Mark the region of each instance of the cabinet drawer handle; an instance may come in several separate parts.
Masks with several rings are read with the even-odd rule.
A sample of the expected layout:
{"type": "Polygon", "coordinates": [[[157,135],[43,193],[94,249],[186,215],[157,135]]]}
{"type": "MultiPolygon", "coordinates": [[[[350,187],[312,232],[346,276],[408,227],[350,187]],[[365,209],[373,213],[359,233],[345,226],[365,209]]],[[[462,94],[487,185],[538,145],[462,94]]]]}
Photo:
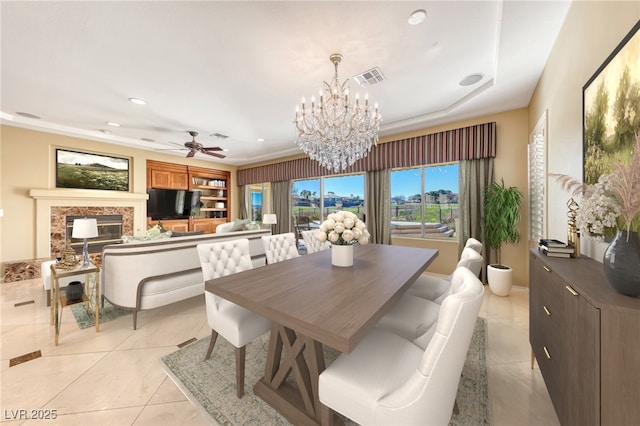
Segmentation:
{"type": "Polygon", "coordinates": [[[543,348],[543,349],[547,358],[550,359],[551,359],[551,356],[547,348],[546,347],[545,345],[543,348]]]}
{"type": "Polygon", "coordinates": [[[551,269],[545,265],[543,265],[544,270],[548,272],[551,272],[551,269]]]}
{"type": "Polygon", "coordinates": [[[574,296],[579,296],[579,293],[574,290],[571,286],[567,285],[564,287],[574,296]]]}
{"type": "Polygon", "coordinates": [[[547,316],[551,316],[551,313],[546,306],[543,306],[543,308],[547,316]]]}

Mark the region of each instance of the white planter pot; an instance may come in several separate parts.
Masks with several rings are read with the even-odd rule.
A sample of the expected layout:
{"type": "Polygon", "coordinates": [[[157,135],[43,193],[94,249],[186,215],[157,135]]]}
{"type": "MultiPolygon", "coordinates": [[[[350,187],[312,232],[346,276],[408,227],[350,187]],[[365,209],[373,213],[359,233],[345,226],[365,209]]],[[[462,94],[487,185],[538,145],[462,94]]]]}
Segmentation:
{"type": "Polygon", "coordinates": [[[348,267],[353,266],[353,245],[331,245],[331,255],[332,265],[342,267],[348,267]]]}
{"type": "Polygon", "coordinates": [[[493,293],[499,296],[508,296],[511,290],[513,269],[505,265],[493,264],[487,266],[487,278],[488,284],[492,292],[493,293]]]}

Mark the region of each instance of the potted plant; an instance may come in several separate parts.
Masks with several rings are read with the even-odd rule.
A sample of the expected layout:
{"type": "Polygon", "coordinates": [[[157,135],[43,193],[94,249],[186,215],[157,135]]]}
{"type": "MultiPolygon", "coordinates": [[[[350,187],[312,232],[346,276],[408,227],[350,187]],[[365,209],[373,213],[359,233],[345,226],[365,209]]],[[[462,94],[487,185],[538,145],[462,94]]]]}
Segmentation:
{"type": "Polygon", "coordinates": [[[489,264],[487,268],[487,278],[490,289],[495,294],[501,296],[508,296],[512,286],[512,271],[511,267],[501,264],[501,246],[506,243],[515,244],[519,242],[520,233],[517,227],[520,217],[520,205],[523,195],[517,187],[506,187],[502,178],[500,182],[493,182],[484,190],[484,210],[482,218],[483,232],[483,243],[490,249],[495,250],[497,263],[489,264]]]}

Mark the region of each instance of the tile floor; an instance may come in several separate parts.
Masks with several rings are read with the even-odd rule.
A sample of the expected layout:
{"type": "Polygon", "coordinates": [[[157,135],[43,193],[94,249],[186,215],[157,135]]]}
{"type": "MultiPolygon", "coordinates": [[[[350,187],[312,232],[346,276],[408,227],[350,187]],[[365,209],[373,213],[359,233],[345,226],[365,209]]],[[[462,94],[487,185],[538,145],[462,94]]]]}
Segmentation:
{"type": "MultiPolygon", "coordinates": [[[[211,334],[206,321],[204,297],[197,297],[162,308],[141,312],[138,319],[138,331],[133,331],[131,315],[102,324],[100,334],[93,328],[79,329],[69,308],[65,308],[59,346],[53,346],[53,327],[49,327],[49,313],[40,280],[28,280],[0,285],[1,368],[0,403],[1,422],[8,424],[42,424],[41,420],[26,420],[15,419],[25,412],[30,417],[34,409],[45,415],[48,410],[56,410],[57,419],[45,422],[49,424],[80,425],[204,425],[209,424],[166,376],[159,363],[159,357],[177,350],[177,345],[192,338],[202,338],[211,334]],[[9,368],[10,358],[41,350],[42,357],[9,368]],[[32,300],[36,302],[19,306],[15,304],[32,300]]],[[[559,424],[538,369],[530,370],[530,348],[528,342],[528,289],[514,288],[510,296],[505,298],[492,295],[487,286],[480,315],[488,319],[488,366],[491,425],[555,425],[559,424]]]]}

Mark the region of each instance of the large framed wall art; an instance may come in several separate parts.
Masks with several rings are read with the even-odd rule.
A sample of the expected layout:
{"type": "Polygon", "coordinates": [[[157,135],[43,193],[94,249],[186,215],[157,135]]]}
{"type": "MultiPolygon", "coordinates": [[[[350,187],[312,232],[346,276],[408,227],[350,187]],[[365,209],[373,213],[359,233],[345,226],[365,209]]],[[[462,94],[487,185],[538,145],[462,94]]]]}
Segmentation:
{"type": "Polygon", "coordinates": [[[72,188],[129,191],[129,159],[118,157],[60,149],[56,149],[56,188],[72,188]]]}
{"type": "Polygon", "coordinates": [[[620,161],[628,162],[631,157],[636,132],[640,132],[640,22],[639,20],[583,87],[583,147],[584,151],[583,168],[583,183],[590,184],[596,183],[600,175],[611,172],[613,164],[620,161]]]}

